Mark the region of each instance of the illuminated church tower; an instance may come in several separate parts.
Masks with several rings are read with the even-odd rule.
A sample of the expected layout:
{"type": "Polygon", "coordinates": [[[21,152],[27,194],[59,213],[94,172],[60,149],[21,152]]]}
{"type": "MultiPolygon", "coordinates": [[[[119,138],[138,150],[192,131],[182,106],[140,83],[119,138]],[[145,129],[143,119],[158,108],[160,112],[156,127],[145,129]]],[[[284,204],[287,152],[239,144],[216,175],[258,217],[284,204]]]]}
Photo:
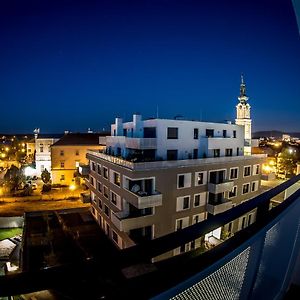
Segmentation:
{"type": "Polygon", "coordinates": [[[239,102],[236,106],[236,118],[235,123],[238,125],[243,125],[244,127],[245,138],[244,149],[244,155],[251,155],[251,123],[252,121],[250,117],[250,109],[251,107],[247,101],[248,101],[249,97],[247,97],[246,92],[246,86],[244,82],[243,74],[241,75],[240,94],[238,98],[239,102]]]}

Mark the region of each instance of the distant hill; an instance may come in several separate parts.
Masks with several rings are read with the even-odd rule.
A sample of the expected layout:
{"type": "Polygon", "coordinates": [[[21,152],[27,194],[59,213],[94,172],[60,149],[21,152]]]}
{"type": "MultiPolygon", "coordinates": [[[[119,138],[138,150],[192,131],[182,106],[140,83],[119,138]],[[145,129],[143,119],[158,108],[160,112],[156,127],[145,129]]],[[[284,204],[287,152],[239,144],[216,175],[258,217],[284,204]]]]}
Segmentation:
{"type": "Polygon", "coordinates": [[[283,134],[287,134],[291,136],[291,137],[295,137],[300,138],[300,132],[286,132],[274,130],[272,131],[259,131],[255,132],[252,134],[252,138],[268,137],[272,137],[270,136],[277,138],[281,138],[283,134]]]}

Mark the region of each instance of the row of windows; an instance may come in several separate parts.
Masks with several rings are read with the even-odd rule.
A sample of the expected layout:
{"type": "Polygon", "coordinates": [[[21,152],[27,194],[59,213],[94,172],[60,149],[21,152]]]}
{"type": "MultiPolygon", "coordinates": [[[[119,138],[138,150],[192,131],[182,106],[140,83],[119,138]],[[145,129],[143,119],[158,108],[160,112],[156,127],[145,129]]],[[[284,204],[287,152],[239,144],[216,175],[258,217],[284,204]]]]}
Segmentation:
{"type": "MultiPolygon", "coordinates": [[[[178,139],[178,127],[168,127],[167,130],[167,139],[178,139]]],[[[214,129],[206,129],[206,137],[214,137],[215,135],[214,129]]],[[[198,139],[199,137],[199,129],[194,127],[193,134],[194,139],[198,139]]],[[[223,130],[222,132],[222,136],[225,138],[229,137],[228,134],[227,130],[223,130]]],[[[236,130],[233,130],[232,135],[233,138],[236,138],[236,130]]]]}
{"type": "MultiPolygon", "coordinates": [[[[222,183],[226,178],[226,171],[225,169],[223,170],[213,171],[209,171],[209,173],[208,178],[207,177],[207,171],[197,172],[195,172],[195,180],[194,185],[197,186],[208,184],[207,183],[207,178],[209,183],[210,182],[215,183],[222,183]],[[217,175],[218,179],[214,179],[217,175]]],[[[177,187],[178,189],[191,187],[191,179],[192,173],[186,173],[182,174],[178,174],[177,177],[177,187]]],[[[243,177],[247,177],[253,175],[259,175],[260,173],[260,166],[261,165],[258,164],[251,166],[244,166],[243,173],[243,177]],[[252,174],[251,171],[251,167],[252,169],[252,174]]],[[[239,175],[239,168],[237,167],[233,167],[235,168],[230,168],[229,175],[229,179],[232,180],[238,179],[239,175]]]]}
{"type": "MultiPolygon", "coordinates": [[[[65,155],[65,151],[64,150],[60,150],[60,156],[64,156],[65,155]]],[[[76,149],[75,151],[75,155],[78,156],[79,156],[80,153],[79,150],[76,149]]],[[[68,151],[68,155],[69,153],[71,151],[68,151]]]]}
{"type": "MultiPolygon", "coordinates": [[[[191,205],[190,200],[191,199],[190,195],[185,196],[177,197],[176,205],[176,209],[177,213],[179,211],[190,209],[191,205]]],[[[193,198],[193,206],[194,208],[198,207],[203,206],[206,204],[206,194],[204,191],[203,193],[195,194],[193,198]]]]}
{"type": "Polygon", "coordinates": [[[100,165],[101,164],[96,164],[96,163],[91,161],[90,164],[90,165],[92,171],[97,172],[97,174],[108,180],[109,179],[111,180],[109,181],[120,187],[121,185],[121,178],[120,173],[113,171],[109,172],[108,168],[105,167],[100,165]],[[110,174],[110,179],[109,177],[110,174]]]}
{"type": "MultiPolygon", "coordinates": [[[[243,184],[242,189],[242,195],[246,194],[250,192],[254,192],[258,190],[259,186],[259,181],[252,181],[251,183],[247,183],[243,184]]],[[[230,192],[229,190],[228,197],[229,198],[233,198],[237,196],[238,188],[237,186],[234,186],[230,192]]]]}
{"type": "MultiPolygon", "coordinates": [[[[60,164],[60,168],[65,168],[65,161],[61,161],[60,164]]],[[[75,168],[78,168],[80,163],[79,161],[75,161],[75,168]]]]}

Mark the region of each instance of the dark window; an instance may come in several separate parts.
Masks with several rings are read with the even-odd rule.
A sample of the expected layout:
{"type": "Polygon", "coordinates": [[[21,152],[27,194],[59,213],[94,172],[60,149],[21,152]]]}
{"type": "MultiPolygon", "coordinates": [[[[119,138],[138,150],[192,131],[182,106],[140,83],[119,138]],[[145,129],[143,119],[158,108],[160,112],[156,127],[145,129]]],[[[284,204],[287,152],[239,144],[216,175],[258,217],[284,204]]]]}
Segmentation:
{"type": "Polygon", "coordinates": [[[64,150],[61,150],[60,153],[61,156],[64,156],[64,150]]]}
{"type": "Polygon", "coordinates": [[[118,234],[117,236],[116,232],[112,231],[112,238],[117,244],[118,242],[118,234]]]}
{"type": "Polygon", "coordinates": [[[197,172],[197,184],[199,185],[203,184],[204,180],[203,182],[204,177],[204,173],[199,172],[198,174],[197,172]]]}
{"type": "Polygon", "coordinates": [[[220,149],[213,149],[214,155],[214,157],[220,157],[220,149]]]}
{"type": "Polygon", "coordinates": [[[237,194],[237,188],[235,185],[230,192],[229,190],[229,198],[235,197],[237,194]]]}
{"type": "Polygon", "coordinates": [[[167,160],[177,160],[178,150],[167,150],[167,160]]]}
{"type": "Polygon", "coordinates": [[[64,162],[61,162],[60,164],[61,168],[64,168],[64,162]]]}
{"type": "Polygon", "coordinates": [[[214,137],[214,129],[206,129],[206,137],[214,137]]]}
{"type": "Polygon", "coordinates": [[[195,128],[194,131],[194,139],[198,139],[199,133],[199,132],[198,128],[195,128]]]}
{"type": "Polygon", "coordinates": [[[183,200],[183,209],[188,209],[189,207],[189,197],[184,197],[183,200]]]}
{"type": "Polygon", "coordinates": [[[107,205],[104,205],[104,212],[108,217],[109,215],[109,209],[107,205]]]}
{"type": "Polygon", "coordinates": [[[238,168],[234,168],[230,169],[230,179],[237,179],[238,177],[238,168]]]}
{"type": "Polygon", "coordinates": [[[193,158],[196,159],[198,158],[198,149],[194,149],[193,152],[193,158]]]}
{"type": "Polygon", "coordinates": [[[102,200],[98,199],[98,205],[101,210],[102,210],[102,200]]]}
{"type": "Polygon", "coordinates": [[[111,202],[115,205],[117,205],[117,195],[115,193],[111,192],[111,202]]]}
{"type": "Polygon", "coordinates": [[[100,176],[101,174],[101,165],[98,164],[97,167],[97,171],[100,176]]]}
{"type": "Polygon", "coordinates": [[[96,166],[94,162],[92,162],[92,170],[95,171],[96,170],[96,166]]]}
{"type": "Polygon", "coordinates": [[[167,138],[170,139],[178,139],[178,128],[172,127],[168,127],[167,130],[167,138]]]}
{"type": "Polygon", "coordinates": [[[194,207],[196,207],[200,206],[200,195],[195,195],[194,200],[194,207]]]}
{"type": "Polygon", "coordinates": [[[76,150],[75,153],[76,156],[79,156],[79,150],[76,150]]]}
{"type": "Polygon", "coordinates": [[[176,225],[177,230],[181,230],[183,227],[183,220],[181,219],[179,220],[177,220],[177,224],[176,225]]]}
{"type": "Polygon", "coordinates": [[[103,192],[102,191],[101,183],[99,182],[97,182],[97,188],[99,192],[103,192]]]}
{"type": "Polygon", "coordinates": [[[236,138],[236,130],[233,130],[233,138],[236,138]]]}
{"type": "Polygon", "coordinates": [[[251,213],[248,217],[248,226],[251,225],[252,214],[251,213]]]}
{"type": "Polygon", "coordinates": [[[103,193],[106,198],[108,198],[108,188],[105,186],[103,186],[103,193]]]}
{"type": "Polygon", "coordinates": [[[242,228],[243,230],[246,226],[246,216],[242,218],[242,228]]]}
{"type": "Polygon", "coordinates": [[[184,175],[179,175],[178,178],[178,187],[180,188],[184,187],[184,175]]]}
{"type": "Polygon", "coordinates": [[[105,167],[103,167],[103,174],[104,178],[108,179],[108,169],[105,167]]]}
{"type": "Polygon", "coordinates": [[[226,138],[227,136],[227,130],[223,130],[223,137],[226,138]]]}
{"type": "Polygon", "coordinates": [[[250,166],[246,166],[245,168],[244,166],[244,177],[252,175],[251,174],[251,167],[250,166]]]}
{"type": "Polygon", "coordinates": [[[194,223],[198,223],[199,221],[199,215],[196,215],[194,218],[194,223]]]}
{"type": "Polygon", "coordinates": [[[124,128],[123,131],[123,136],[125,136],[126,138],[127,134],[127,129],[124,128]]]}
{"type": "Polygon", "coordinates": [[[225,149],[225,156],[232,156],[233,152],[233,150],[231,149],[225,149]]]}
{"type": "Polygon", "coordinates": [[[144,127],[144,138],[156,138],[156,127],[144,127]]]}
{"type": "Polygon", "coordinates": [[[239,156],[239,148],[237,146],[236,155],[239,156]]]}
{"type": "Polygon", "coordinates": [[[243,194],[245,194],[249,192],[249,188],[250,184],[244,184],[243,187],[243,194]]]}

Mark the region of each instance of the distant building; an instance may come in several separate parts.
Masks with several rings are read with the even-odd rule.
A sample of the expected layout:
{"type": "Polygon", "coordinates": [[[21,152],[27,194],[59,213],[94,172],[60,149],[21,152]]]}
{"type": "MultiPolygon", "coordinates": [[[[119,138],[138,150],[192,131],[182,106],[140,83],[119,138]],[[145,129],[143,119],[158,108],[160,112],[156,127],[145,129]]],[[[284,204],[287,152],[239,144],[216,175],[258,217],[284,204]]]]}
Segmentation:
{"type": "Polygon", "coordinates": [[[34,161],[35,157],[35,145],[36,147],[35,139],[32,139],[27,142],[26,143],[26,152],[27,162],[31,162],[34,161]]]}
{"type": "Polygon", "coordinates": [[[81,181],[78,175],[78,169],[80,164],[88,164],[88,159],[86,158],[87,150],[91,149],[98,150],[104,149],[105,145],[99,144],[99,137],[104,134],[108,136],[108,132],[102,134],[90,133],[68,133],[64,135],[61,139],[54,143],[51,147],[51,166],[52,184],[60,184],[69,185],[73,183],[80,184],[81,181]]]}
{"type": "Polygon", "coordinates": [[[35,154],[36,172],[38,177],[40,177],[42,172],[46,169],[50,172],[51,170],[51,145],[58,141],[61,136],[62,135],[49,135],[41,134],[41,135],[37,133],[36,135],[35,133],[35,154]]]}
{"type": "MultiPolygon", "coordinates": [[[[91,192],[92,206],[92,213],[105,233],[122,249],[144,240],[156,238],[199,222],[209,217],[225,211],[260,193],[261,166],[265,158],[265,155],[252,155],[244,156],[244,127],[239,125],[178,120],[157,119],[143,120],[141,115],[135,114],[132,122],[123,123],[121,118],[116,118],[115,124],[111,125],[111,136],[99,139],[106,143],[106,150],[104,154],[98,151],[88,151],[87,157],[90,162],[90,172],[88,184],[91,192]]],[[[225,235],[231,234],[255,221],[255,210],[238,220],[212,232],[204,238],[209,242],[219,241],[225,235]]],[[[202,240],[198,239],[164,255],[161,259],[200,247],[202,240]]]]}
{"type": "Polygon", "coordinates": [[[249,97],[246,94],[246,85],[243,78],[243,74],[241,77],[240,94],[238,98],[239,102],[236,107],[236,117],[235,124],[244,126],[244,136],[245,140],[244,147],[244,155],[251,155],[251,144],[252,132],[251,128],[252,122],[250,115],[250,111],[251,107],[249,103],[248,102],[249,97]]]}

